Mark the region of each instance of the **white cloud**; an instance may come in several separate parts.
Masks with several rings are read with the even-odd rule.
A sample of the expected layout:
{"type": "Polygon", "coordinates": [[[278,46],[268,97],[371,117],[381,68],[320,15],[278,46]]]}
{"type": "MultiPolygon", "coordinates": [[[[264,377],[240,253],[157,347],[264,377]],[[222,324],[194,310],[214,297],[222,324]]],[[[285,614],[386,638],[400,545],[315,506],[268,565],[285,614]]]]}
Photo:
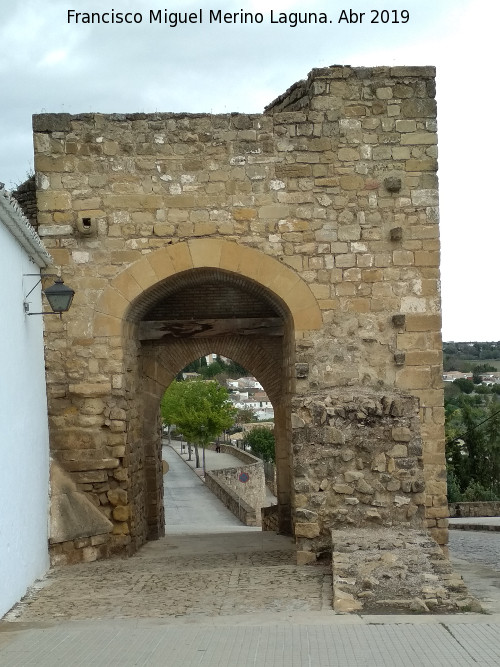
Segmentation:
{"type": "Polygon", "coordinates": [[[65,49],[57,49],[47,53],[40,62],[38,66],[53,66],[61,63],[68,59],[68,51],[65,49]]]}
{"type": "MultiPolygon", "coordinates": [[[[368,12],[363,25],[330,24],[323,26],[209,25],[172,28],[162,25],[68,25],[66,0],[14,0],[3,14],[0,29],[0,71],[5,81],[2,91],[0,150],[0,179],[11,185],[24,179],[31,160],[31,114],[42,112],[206,111],[216,113],[234,111],[256,112],[313,68],[339,63],[370,66],[388,64],[437,64],[441,207],[444,326],[444,338],[500,339],[500,317],[490,301],[495,284],[500,225],[495,200],[497,187],[496,166],[500,150],[496,119],[499,3],[486,0],[410,0],[395,4],[408,8],[412,19],[406,24],[369,24],[373,2],[358,0],[355,10],[368,12]]],[[[279,11],[325,11],[334,18],[342,8],[341,3],[312,0],[305,4],[296,0],[247,0],[220,0],[216,7],[226,11],[279,11]]],[[[150,0],[115,0],[105,6],[92,0],[78,0],[78,12],[111,9],[149,13],[150,0]]],[[[201,0],[192,0],[167,7],[171,11],[191,11],[214,6],[201,0]]]]}

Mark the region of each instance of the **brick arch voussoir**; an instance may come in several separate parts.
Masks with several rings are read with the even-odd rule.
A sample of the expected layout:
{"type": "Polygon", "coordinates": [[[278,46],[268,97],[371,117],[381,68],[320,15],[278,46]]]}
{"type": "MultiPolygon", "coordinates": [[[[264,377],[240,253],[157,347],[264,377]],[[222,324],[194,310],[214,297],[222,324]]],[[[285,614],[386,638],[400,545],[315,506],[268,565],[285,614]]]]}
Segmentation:
{"type": "Polygon", "coordinates": [[[94,336],[111,336],[120,335],[123,330],[123,324],[133,303],[147,289],[177,273],[191,269],[212,267],[236,273],[260,284],[281,299],[291,314],[295,330],[303,331],[320,329],[322,325],[321,311],[315,297],[307,284],[295,271],[259,250],[221,239],[194,239],[160,249],[145,256],[119,273],[103,291],[95,306],[94,336]]]}
{"type": "Polygon", "coordinates": [[[248,369],[261,383],[273,404],[278,402],[282,393],[282,370],[280,364],[265,350],[255,341],[251,341],[237,337],[213,337],[205,339],[178,339],[170,345],[161,347],[158,360],[156,380],[165,388],[171,383],[179,371],[193,360],[211,353],[215,353],[230,358],[248,369]]]}

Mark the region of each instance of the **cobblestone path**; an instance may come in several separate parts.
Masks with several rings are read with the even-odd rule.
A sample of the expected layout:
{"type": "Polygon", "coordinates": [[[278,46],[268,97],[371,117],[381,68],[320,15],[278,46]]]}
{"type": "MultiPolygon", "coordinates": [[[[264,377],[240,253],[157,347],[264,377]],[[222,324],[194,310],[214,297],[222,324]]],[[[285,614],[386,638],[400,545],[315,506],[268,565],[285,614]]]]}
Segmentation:
{"type": "Polygon", "coordinates": [[[204,485],[198,477],[174,451],[168,453],[170,470],[166,477],[166,492],[167,538],[145,544],[133,557],[55,568],[35,590],[7,616],[8,620],[31,622],[78,619],[115,618],[154,618],[188,616],[218,616],[268,612],[322,611],[332,609],[332,581],[330,568],[324,564],[313,566],[296,566],[293,539],[244,527],[204,485]]]}
{"type": "MultiPolygon", "coordinates": [[[[8,620],[30,623],[56,620],[138,618],[210,618],[268,612],[300,612],[331,611],[332,584],[330,568],[325,564],[302,566],[295,565],[294,543],[290,538],[244,528],[222,507],[209,510],[208,505],[217,500],[178,456],[169,456],[171,489],[166,495],[170,504],[170,517],[167,509],[169,537],[147,544],[132,557],[52,569],[42,583],[7,615],[8,620]]],[[[500,612],[500,533],[450,531],[450,553],[455,566],[475,595],[481,599],[489,611],[500,612]]]]}
{"type": "Polygon", "coordinates": [[[57,619],[136,618],[153,618],[198,615],[215,616],[267,612],[319,611],[331,609],[332,584],[329,567],[295,566],[292,540],[275,535],[252,532],[211,536],[175,536],[148,544],[134,557],[58,568],[49,573],[42,588],[37,590],[8,615],[8,620],[35,622],[57,619]]]}

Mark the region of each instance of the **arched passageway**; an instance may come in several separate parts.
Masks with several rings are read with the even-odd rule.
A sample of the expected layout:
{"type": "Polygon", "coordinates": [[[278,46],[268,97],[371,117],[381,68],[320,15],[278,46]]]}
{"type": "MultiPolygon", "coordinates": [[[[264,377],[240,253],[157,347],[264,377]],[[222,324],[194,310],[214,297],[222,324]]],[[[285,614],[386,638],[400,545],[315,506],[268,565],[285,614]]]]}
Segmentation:
{"type": "Polygon", "coordinates": [[[295,387],[295,337],[305,330],[320,329],[321,315],[317,302],[306,283],[287,267],[259,251],[220,240],[200,239],[167,247],[148,255],[118,275],[98,300],[93,326],[95,335],[119,346],[123,365],[123,374],[118,383],[121,409],[125,418],[125,455],[123,459],[127,489],[128,512],[125,521],[114,521],[114,542],[133,551],[148,539],[155,539],[164,534],[164,524],[159,405],[164,391],[182,368],[195,359],[213,352],[232,359],[246,368],[260,380],[275,409],[275,425],[279,531],[292,533],[293,480],[291,446],[291,401],[295,387]]]}
{"type": "Polygon", "coordinates": [[[213,352],[237,361],[259,379],[275,408],[275,427],[279,525],[280,532],[291,533],[292,473],[290,442],[290,400],[293,389],[293,326],[290,313],[283,302],[262,285],[232,272],[211,268],[197,268],[180,273],[156,285],[134,301],[128,314],[128,322],[133,323],[133,336],[129,343],[136,351],[136,359],[129,368],[137,375],[139,390],[135,397],[137,429],[131,424],[133,430],[142,436],[136,446],[144,448],[145,508],[148,539],[163,535],[161,452],[159,421],[159,404],[164,391],[182,368],[195,359],[213,352]]]}
{"type": "MultiPolygon", "coordinates": [[[[55,491],[60,496],[76,480],[78,486],[71,491],[74,502],[81,507],[81,529],[55,509],[58,520],[65,524],[67,538],[91,536],[83,542],[74,543],[74,561],[89,557],[78,551],[92,546],[92,558],[124,551],[134,553],[147,539],[155,539],[164,534],[163,488],[160,433],[160,403],[163,393],[180,370],[195,359],[212,352],[234,359],[259,378],[275,409],[279,531],[292,534],[293,479],[291,453],[291,403],[295,388],[295,337],[321,328],[321,311],[309,287],[294,271],[262,252],[224,240],[198,239],[164,247],[148,254],[119,273],[102,292],[94,307],[88,333],[91,337],[93,354],[107,357],[108,375],[98,375],[95,382],[69,385],[70,403],[58,402],[64,418],[53,417],[52,449],[59,477],[64,480],[55,491]],[[73,479],[66,476],[68,468],[73,479]]],[[[78,338],[78,355],[92,354],[84,338],[78,338]]],[[[54,557],[68,561],[59,543],[53,550],[54,557]]]]}

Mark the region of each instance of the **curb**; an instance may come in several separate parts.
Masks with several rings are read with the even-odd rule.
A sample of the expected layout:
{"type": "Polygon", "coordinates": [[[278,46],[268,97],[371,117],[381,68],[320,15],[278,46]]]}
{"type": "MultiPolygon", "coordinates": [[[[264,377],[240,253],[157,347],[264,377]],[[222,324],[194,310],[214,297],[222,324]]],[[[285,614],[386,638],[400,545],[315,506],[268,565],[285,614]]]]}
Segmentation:
{"type": "Polygon", "coordinates": [[[454,524],[450,523],[448,527],[451,530],[479,531],[500,531],[500,525],[488,524],[480,524],[472,523],[468,524],[464,523],[458,524],[454,524]]]}

